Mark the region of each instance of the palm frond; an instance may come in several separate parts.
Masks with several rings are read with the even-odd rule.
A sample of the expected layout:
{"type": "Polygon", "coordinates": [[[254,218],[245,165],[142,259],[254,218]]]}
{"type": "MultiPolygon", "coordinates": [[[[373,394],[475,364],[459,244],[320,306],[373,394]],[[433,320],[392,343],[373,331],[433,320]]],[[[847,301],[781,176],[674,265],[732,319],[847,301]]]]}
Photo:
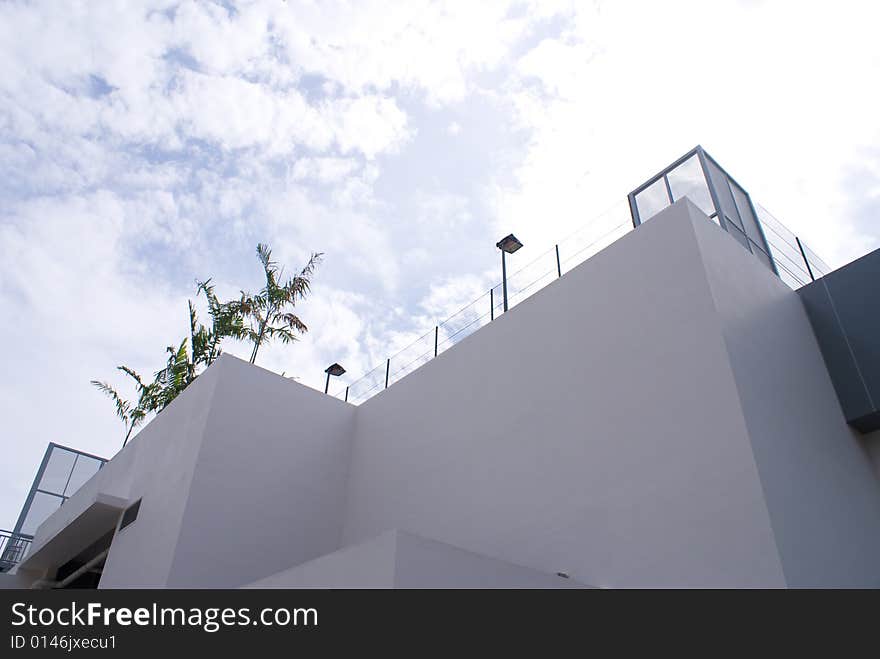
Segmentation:
{"type": "Polygon", "coordinates": [[[141,376],[132,369],[126,366],[122,365],[117,367],[117,369],[125,373],[135,381],[137,385],[139,390],[142,390],[145,386],[141,378],[141,376]]]}

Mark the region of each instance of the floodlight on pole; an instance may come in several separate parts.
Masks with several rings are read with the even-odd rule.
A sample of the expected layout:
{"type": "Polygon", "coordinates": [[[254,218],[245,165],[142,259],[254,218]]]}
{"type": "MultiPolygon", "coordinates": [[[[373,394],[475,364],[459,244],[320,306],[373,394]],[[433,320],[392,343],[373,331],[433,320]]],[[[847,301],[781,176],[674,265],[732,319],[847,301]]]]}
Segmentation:
{"type": "Polygon", "coordinates": [[[325,394],[327,394],[329,389],[329,384],[330,376],[339,376],[343,375],[346,371],[342,366],[337,363],[334,363],[324,370],[327,375],[325,385],[325,394]]]}
{"type": "Polygon", "coordinates": [[[496,246],[501,250],[502,258],[502,277],[503,299],[503,311],[507,313],[508,307],[507,280],[506,273],[506,254],[511,254],[520,249],[524,245],[512,234],[510,234],[496,243],[496,246]]]}

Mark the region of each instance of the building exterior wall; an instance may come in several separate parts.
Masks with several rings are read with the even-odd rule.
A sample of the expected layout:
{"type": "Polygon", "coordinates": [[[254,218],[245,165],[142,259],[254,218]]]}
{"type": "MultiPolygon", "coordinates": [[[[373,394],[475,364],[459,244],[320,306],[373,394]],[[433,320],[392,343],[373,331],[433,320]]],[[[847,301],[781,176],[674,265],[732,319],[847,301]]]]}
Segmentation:
{"type": "Polygon", "coordinates": [[[215,368],[208,369],[140,432],[137,437],[99,472],[98,477],[113,481],[116,491],[123,492],[130,503],[142,499],[136,522],[116,534],[111,545],[100,584],[102,588],[158,588],[167,586],[198,454],[208,418],[214,409],[212,404],[214,391],[221,376],[222,366],[219,362],[215,368]]]}
{"type": "MultiPolygon", "coordinates": [[[[880,487],[871,466],[871,451],[846,424],[799,298],[685,199],[670,207],[488,325],[357,408],[234,358],[224,355],[39,528],[33,545],[66,550],[65,532],[98,500],[142,503],[136,522],[115,534],[99,587],[234,587],[248,584],[321,586],[485,584],[567,573],[573,583],[604,587],[761,587],[880,584],[876,556],[880,554],[880,487]]],[[[98,539],[82,537],[83,548],[98,539]]]]}
{"type": "Polygon", "coordinates": [[[396,530],[391,530],[363,542],[272,575],[247,586],[251,588],[551,588],[584,588],[580,583],[554,574],[546,574],[489,557],[475,554],[450,545],[396,530]]]}
{"type": "Polygon", "coordinates": [[[876,250],[798,290],[811,322],[845,417],[850,424],[865,433],[880,430],[880,307],[876,303],[878,283],[880,279],[880,250],[876,250]]]}
{"type": "Polygon", "coordinates": [[[880,479],[880,429],[867,434],[858,433],[858,440],[872,464],[876,475],[880,479]]]}
{"type": "Polygon", "coordinates": [[[880,485],[870,461],[852,429],[847,425],[801,299],[780,280],[749,266],[751,256],[695,217],[694,225],[733,372],[788,585],[794,587],[880,585],[880,485]]]}
{"type": "MultiPolygon", "coordinates": [[[[352,543],[390,528],[399,528],[544,572],[566,571],[579,582],[600,586],[781,586],[785,584],[721,326],[685,203],[671,207],[400,382],[359,407],[343,543],[352,543]]],[[[748,266],[771,278],[757,262],[748,266]]]]}
{"type": "Polygon", "coordinates": [[[478,554],[409,533],[395,532],[397,540],[395,558],[395,588],[505,588],[574,589],[587,587],[571,579],[555,574],[549,574],[478,554]]]}
{"type": "Polygon", "coordinates": [[[207,421],[167,585],[171,587],[235,587],[339,549],[346,481],[356,408],[296,382],[233,358],[221,358],[218,384],[214,392],[211,413],[207,421]]]}
{"type": "Polygon", "coordinates": [[[387,532],[353,546],[347,547],[276,573],[245,586],[249,588],[345,588],[368,589],[389,589],[394,587],[395,579],[395,563],[397,540],[395,532],[387,532]]]}

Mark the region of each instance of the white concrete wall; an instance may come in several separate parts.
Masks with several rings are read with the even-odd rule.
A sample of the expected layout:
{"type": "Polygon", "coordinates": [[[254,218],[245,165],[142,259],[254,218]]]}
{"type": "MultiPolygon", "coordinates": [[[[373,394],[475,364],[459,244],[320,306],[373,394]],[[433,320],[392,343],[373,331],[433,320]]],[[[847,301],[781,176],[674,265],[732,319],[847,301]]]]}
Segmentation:
{"type": "Polygon", "coordinates": [[[56,567],[99,538],[107,529],[91,532],[80,524],[80,535],[71,539],[71,526],[100,496],[111,496],[130,503],[142,499],[136,522],[115,534],[99,587],[235,587],[339,548],[346,481],[356,408],[338,400],[225,354],[147,426],[38,530],[34,545],[38,549],[47,542],[56,567]]]}
{"type": "Polygon", "coordinates": [[[346,548],[397,528],[455,546],[431,573],[431,550],[410,542],[411,560],[394,558],[395,585],[445,583],[456,573],[493,580],[495,560],[548,576],[563,570],[576,582],[598,586],[727,586],[878,585],[876,556],[880,554],[880,495],[868,456],[845,424],[799,299],[685,200],[669,208],[490,324],[358,408],[224,355],[40,529],[34,544],[49,542],[100,492],[132,502],[143,497],[137,521],[114,538],[100,587],[232,587],[254,582],[299,565],[304,586],[387,584],[381,550],[349,553],[346,548]],[[348,566],[321,585],[314,581],[331,573],[342,555],[348,566]]]}
{"type": "Polygon", "coordinates": [[[356,545],[347,547],[276,573],[245,586],[247,588],[326,588],[389,589],[394,587],[397,538],[396,532],[390,531],[356,545]]]}
{"type": "Polygon", "coordinates": [[[130,503],[142,498],[137,521],[118,533],[113,540],[100,584],[101,588],[163,587],[167,584],[188,497],[196,460],[202,441],[206,422],[213,410],[213,395],[219,378],[221,362],[204,373],[141,431],[123,451],[106,464],[99,473],[102,478],[115,480],[117,492],[125,488],[130,503]]]}
{"type": "Polygon", "coordinates": [[[469,552],[450,545],[396,530],[392,530],[373,538],[270,576],[247,586],[247,588],[580,588],[585,587],[570,579],[533,570],[469,552]]]}
{"type": "Polygon", "coordinates": [[[515,589],[533,588],[540,589],[576,589],[586,587],[572,579],[553,574],[548,574],[478,554],[444,543],[403,532],[396,532],[397,542],[395,556],[395,588],[492,588],[515,589]]]}
{"type": "Polygon", "coordinates": [[[580,582],[600,586],[781,586],[785,583],[721,327],[691,222],[682,203],[667,210],[359,408],[343,540],[346,545],[395,527],[544,572],[566,571],[580,582]]]}
{"type": "Polygon", "coordinates": [[[212,368],[218,370],[218,379],[191,485],[167,586],[174,587],[235,587],[333,551],[339,547],[355,407],[295,382],[232,357],[225,357],[212,368]]]}
{"type": "Polygon", "coordinates": [[[880,586],[880,483],[856,434],[848,427],[802,302],[781,280],[751,266],[752,256],[700,219],[699,211],[691,206],[697,236],[737,386],[787,582],[790,587],[880,586]]]}

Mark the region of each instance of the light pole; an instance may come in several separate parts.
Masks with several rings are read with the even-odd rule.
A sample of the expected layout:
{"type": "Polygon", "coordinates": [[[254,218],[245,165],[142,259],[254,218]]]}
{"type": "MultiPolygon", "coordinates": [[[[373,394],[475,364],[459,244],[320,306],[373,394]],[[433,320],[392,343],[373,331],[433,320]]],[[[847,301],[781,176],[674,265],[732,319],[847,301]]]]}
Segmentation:
{"type": "Polygon", "coordinates": [[[346,372],[344,368],[340,365],[338,363],[334,363],[324,370],[327,375],[325,386],[325,394],[328,394],[329,386],[330,376],[340,376],[346,372]]]}
{"type": "Polygon", "coordinates": [[[508,307],[507,280],[506,275],[506,254],[512,254],[524,245],[512,234],[509,235],[497,242],[496,245],[501,251],[502,255],[502,275],[503,297],[503,311],[507,313],[508,307]]]}

